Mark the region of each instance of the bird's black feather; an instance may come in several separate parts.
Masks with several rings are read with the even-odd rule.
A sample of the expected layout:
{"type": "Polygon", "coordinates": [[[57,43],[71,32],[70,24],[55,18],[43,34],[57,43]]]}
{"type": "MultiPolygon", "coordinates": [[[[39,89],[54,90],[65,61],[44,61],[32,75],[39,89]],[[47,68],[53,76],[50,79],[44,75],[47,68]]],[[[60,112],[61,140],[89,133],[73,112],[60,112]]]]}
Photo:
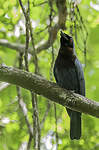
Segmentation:
{"type": "MultiPolygon", "coordinates": [[[[77,93],[82,95],[85,96],[85,85],[84,76],[81,64],[80,63],[76,56],[74,48],[74,43],[72,37],[62,32],[61,31],[60,46],[60,47],[58,55],[55,62],[54,69],[54,74],[56,81],[59,86],[68,90],[72,90],[77,93]]],[[[73,111],[67,108],[67,112],[70,117],[70,138],[73,139],[80,139],[81,135],[81,113],[79,112],[73,111]]]]}

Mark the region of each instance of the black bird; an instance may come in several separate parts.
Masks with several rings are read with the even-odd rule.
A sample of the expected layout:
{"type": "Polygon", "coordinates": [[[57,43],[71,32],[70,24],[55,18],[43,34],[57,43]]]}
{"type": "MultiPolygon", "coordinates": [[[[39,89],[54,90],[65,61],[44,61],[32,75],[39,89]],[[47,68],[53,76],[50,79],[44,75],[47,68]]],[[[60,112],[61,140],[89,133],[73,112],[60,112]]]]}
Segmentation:
{"type": "MultiPolygon", "coordinates": [[[[85,96],[85,83],[83,71],[82,67],[78,59],[77,58],[75,51],[73,38],[70,36],[61,31],[60,43],[60,47],[58,55],[55,62],[54,69],[54,74],[56,81],[59,86],[68,90],[73,90],[74,92],[82,95],[85,96]]],[[[70,109],[66,108],[67,110],[67,112],[70,118],[70,137],[72,140],[75,139],[80,139],[81,135],[81,113],[76,111],[74,111],[70,109]]]]}

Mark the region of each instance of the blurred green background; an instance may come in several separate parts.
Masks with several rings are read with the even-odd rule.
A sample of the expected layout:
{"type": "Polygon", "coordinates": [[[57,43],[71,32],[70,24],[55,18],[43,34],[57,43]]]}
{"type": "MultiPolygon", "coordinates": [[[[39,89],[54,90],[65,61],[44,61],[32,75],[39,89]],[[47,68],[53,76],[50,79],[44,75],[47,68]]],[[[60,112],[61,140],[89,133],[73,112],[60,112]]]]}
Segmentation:
{"type": "MultiPolygon", "coordinates": [[[[0,150],[15,150],[22,149],[22,143],[25,150],[26,145],[29,138],[28,130],[22,113],[19,107],[17,99],[16,87],[13,85],[8,85],[4,83],[0,83],[0,150]]],[[[93,0],[95,1],[87,0],[89,1],[83,0],[78,1],[74,0],[77,4],[79,8],[80,12],[85,24],[88,31],[88,36],[86,46],[86,67],[84,67],[84,70],[86,85],[86,97],[93,100],[98,101],[99,99],[99,0],[93,0]]],[[[65,110],[65,108],[57,104],[56,106],[57,118],[58,140],[58,150],[99,150],[99,119],[85,114],[82,115],[82,138],[78,141],[71,141],[69,137],[69,118],[65,110]]],[[[23,14],[21,9],[17,0],[0,0],[0,40],[4,39],[11,43],[16,43],[17,45],[21,44],[25,44],[25,22],[23,14]]],[[[34,41],[36,45],[48,39],[48,29],[45,30],[48,21],[49,13],[49,7],[48,2],[38,7],[33,7],[33,3],[38,4],[45,1],[41,0],[34,0],[36,1],[30,0],[30,15],[32,22],[33,29],[34,35],[34,41]],[[43,32],[40,31],[43,30],[43,32]]],[[[55,116],[54,105],[52,102],[48,113],[43,126],[41,130],[41,150],[56,150],[55,133],[55,116]]],[[[51,47],[48,49],[43,51],[38,54],[39,70],[42,75],[50,81],[50,73],[52,58],[52,49],[51,47]]],[[[13,66],[18,67],[18,52],[12,49],[5,46],[0,45],[0,63],[5,64],[9,66],[13,66]]],[[[85,61],[83,52],[84,48],[82,37],[83,36],[82,32],[77,33],[79,42],[78,46],[75,40],[75,46],[78,57],[82,64],[85,66],[85,61]],[[81,50],[77,47],[80,46],[81,50]]],[[[22,95],[27,107],[28,111],[28,115],[30,123],[32,124],[32,110],[31,97],[29,91],[22,89],[22,95]]],[[[39,119],[41,121],[45,113],[48,104],[48,100],[44,97],[38,96],[39,119]]],[[[60,35],[58,31],[57,40],[53,43],[55,59],[58,53],[59,45],[59,41],[60,35]]],[[[72,23],[67,17],[66,25],[67,29],[63,32],[69,33],[70,26],[72,23]]],[[[31,72],[34,72],[34,66],[30,60],[29,62],[29,68],[31,72]]],[[[56,17],[55,21],[57,21],[57,9],[54,2],[53,6],[55,11],[55,17],[56,17]]],[[[69,11],[69,0],[67,0],[67,11],[69,11]]],[[[23,0],[24,5],[26,6],[26,0],[23,0]]]]}

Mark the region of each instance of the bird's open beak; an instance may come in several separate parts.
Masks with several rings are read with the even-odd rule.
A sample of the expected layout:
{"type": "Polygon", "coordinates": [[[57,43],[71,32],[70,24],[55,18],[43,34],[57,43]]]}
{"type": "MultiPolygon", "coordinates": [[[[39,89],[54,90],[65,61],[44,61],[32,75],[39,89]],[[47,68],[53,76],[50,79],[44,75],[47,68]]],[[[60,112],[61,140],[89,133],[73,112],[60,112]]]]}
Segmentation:
{"type": "Polygon", "coordinates": [[[69,38],[68,40],[68,35],[61,31],[60,32],[61,37],[64,37],[68,42],[69,38]]]}

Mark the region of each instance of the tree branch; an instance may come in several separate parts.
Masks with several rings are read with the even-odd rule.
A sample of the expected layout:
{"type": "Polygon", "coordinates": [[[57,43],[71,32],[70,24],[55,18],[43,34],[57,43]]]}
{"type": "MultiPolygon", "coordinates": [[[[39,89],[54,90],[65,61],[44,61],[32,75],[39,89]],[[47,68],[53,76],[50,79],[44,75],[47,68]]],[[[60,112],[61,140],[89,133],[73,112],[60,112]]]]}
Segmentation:
{"type": "Polygon", "coordinates": [[[30,135],[33,137],[33,129],[30,123],[28,118],[26,105],[22,99],[21,94],[21,90],[18,86],[16,87],[17,89],[18,101],[20,108],[21,109],[23,114],[25,118],[26,123],[28,128],[29,134],[30,135]]]}
{"type": "MultiPolygon", "coordinates": [[[[9,42],[8,41],[4,39],[0,39],[0,46],[2,46],[15,50],[19,52],[22,52],[22,54],[25,50],[25,44],[22,44],[9,42]]],[[[32,54],[32,47],[29,48],[29,53],[32,54]]]]}
{"type": "MultiPolygon", "coordinates": [[[[51,46],[53,46],[51,45],[55,42],[57,35],[57,34],[59,30],[60,29],[64,29],[62,30],[66,29],[65,25],[67,14],[66,4],[66,0],[56,0],[56,4],[58,11],[58,24],[57,22],[54,26],[50,27],[49,26],[48,33],[48,40],[46,41],[42,44],[38,44],[35,50],[37,54],[38,53],[42,51],[42,50],[46,50],[47,49],[51,46]]],[[[20,52],[24,52],[25,50],[25,45],[17,43],[11,43],[3,39],[0,40],[0,45],[3,46],[13,49],[14,49],[20,52]]],[[[28,50],[29,53],[32,54],[33,54],[31,46],[28,50]]],[[[23,9],[24,11],[24,8],[23,9]]],[[[24,13],[25,15],[25,12],[24,13]]]]}
{"type": "Polygon", "coordinates": [[[33,91],[38,94],[50,99],[50,100],[62,105],[71,109],[74,110],[85,113],[89,114],[96,117],[99,117],[99,103],[84,97],[80,95],[73,92],[74,91],[69,91],[65,89],[60,88],[58,85],[52,82],[48,81],[42,77],[28,72],[17,69],[10,67],[0,65],[0,81],[2,81],[17,85],[22,87],[31,91],[33,91]]]}

